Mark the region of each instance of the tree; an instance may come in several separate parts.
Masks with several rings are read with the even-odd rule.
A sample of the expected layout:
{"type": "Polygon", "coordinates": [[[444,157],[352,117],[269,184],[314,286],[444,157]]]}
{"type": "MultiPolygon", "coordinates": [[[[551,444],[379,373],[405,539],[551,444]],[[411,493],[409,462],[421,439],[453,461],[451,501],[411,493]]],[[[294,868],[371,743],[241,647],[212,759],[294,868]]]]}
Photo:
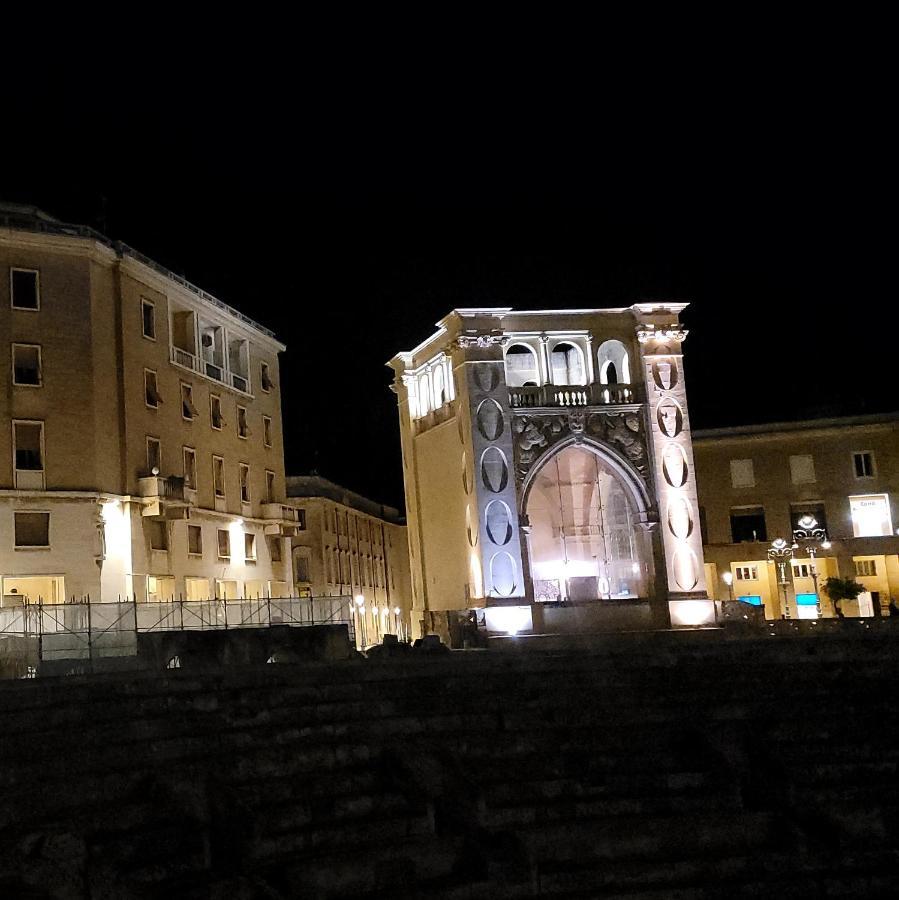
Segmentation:
{"type": "Polygon", "coordinates": [[[844,614],[839,604],[844,600],[856,600],[859,594],[865,591],[865,587],[853,579],[831,576],[826,579],[823,587],[833,603],[834,609],[839,618],[843,618],[844,614]]]}

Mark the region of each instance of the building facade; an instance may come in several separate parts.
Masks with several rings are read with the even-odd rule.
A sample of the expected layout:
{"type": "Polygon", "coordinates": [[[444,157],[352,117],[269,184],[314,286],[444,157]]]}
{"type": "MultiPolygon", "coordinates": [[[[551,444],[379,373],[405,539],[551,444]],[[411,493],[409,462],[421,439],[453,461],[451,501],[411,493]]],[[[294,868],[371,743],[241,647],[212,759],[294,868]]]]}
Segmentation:
{"type": "Polygon", "coordinates": [[[490,631],[552,631],[568,627],[697,624],[714,621],[714,609],[707,597],[682,357],[683,330],[678,317],[686,304],[639,304],[619,310],[515,311],[509,308],[456,309],[438,323],[438,331],[412,350],[391,359],[398,400],[409,534],[415,630],[441,630],[448,615],[476,608],[490,631]]]}
{"type": "Polygon", "coordinates": [[[842,601],[841,610],[847,616],[871,616],[888,612],[891,600],[899,597],[899,540],[895,528],[899,511],[899,415],[893,414],[696,431],[693,440],[709,594],[718,599],[735,599],[764,608],[766,619],[833,617],[833,604],[821,588],[827,576],[853,578],[866,588],[857,601],[842,601]],[[781,564],[768,556],[773,542],[780,538],[791,552],[781,564]]]}
{"type": "Polygon", "coordinates": [[[297,523],[285,498],[278,355],[285,347],[266,329],[138,253],[87,228],[59,222],[31,208],[0,206],[0,348],[9,362],[0,368],[0,595],[4,604],[90,597],[91,601],[154,600],[291,594],[290,541],[297,523]]]}
{"type": "Polygon", "coordinates": [[[318,476],[288,476],[287,481],[288,502],[296,509],[297,535],[293,542],[293,575],[299,596],[346,596],[354,599],[357,638],[366,643],[377,643],[386,632],[405,638],[409,635],[411,587],[407,530],[398,510],[372,501],[318,476]]]}

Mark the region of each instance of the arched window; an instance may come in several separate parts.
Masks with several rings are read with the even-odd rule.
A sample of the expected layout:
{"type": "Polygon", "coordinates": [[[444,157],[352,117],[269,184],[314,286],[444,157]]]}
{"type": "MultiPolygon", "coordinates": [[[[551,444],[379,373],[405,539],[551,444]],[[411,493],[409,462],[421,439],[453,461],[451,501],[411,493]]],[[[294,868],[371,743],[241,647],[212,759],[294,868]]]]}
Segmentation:
{"type": "Polygon", "coordinates": [[[505,358],[506,382],[508,387],[533,386],[539,385],[540,380],[537,357],[532,348],[522,344],[514,344],[507,349],[505,358]]]}
{"type": "Polygon", "coordinates": [[[585,385],[585,372],[583,356],[579,348],[569,343],[564,342],[554,345],[551,355],[551,365],[554,385],[585,385]]]}
{"type": "Polygon", "coordinates": [[[441,407],[447,402],[444,374],[442,364],[435,369],[433,374],[434,394],[434,398],[435,410],[441,407]]]}
{"type": "Polygon", "coordinates": [[[418,384],[418,417],[424,417],[431,409],[431,383],[429,375],[425,373],[420,376],[418,384]]]}
{"type": "Polygon", "coordinates": [[[601,344],[597,352],[597,363],[600,384],[631,384],[629,365],[629,359],[627,351],[623,343],[614,339],[608,340],[601,344]]]}

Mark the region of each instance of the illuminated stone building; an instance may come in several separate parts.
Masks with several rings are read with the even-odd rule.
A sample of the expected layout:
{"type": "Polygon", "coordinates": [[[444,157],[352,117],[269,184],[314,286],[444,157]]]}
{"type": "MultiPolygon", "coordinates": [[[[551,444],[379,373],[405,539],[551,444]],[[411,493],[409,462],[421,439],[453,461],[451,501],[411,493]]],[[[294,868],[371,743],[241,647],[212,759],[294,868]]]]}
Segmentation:
{"type": "Polygon", "coordinates": [[[364,622],[366,643],[376,643],[384,633],[408,634],[411,594],[408,545],[405,524],[397,509],[377,503],[318,476],[287,476],[287,501],[296,508],[298,529],[293,545],[294,580],[300,596],[348,596],[354,599],[357,638],[362,639],[364,622]]]}
{"type": "Polygon", "coordinates": [[[0,348],[8,360],[0,369],[0,596],[6,606],[40,598],[47,603],[88,596],[94,601],[113,601],[126,596],[151,599],[286,595],[291,592],[290,539],[295,529],[294,511],[285,505],[278,355],[284,348],[268,330],[130,248],[88,229],[59,222],[32,208],[0,206],[0,348]]]}
{"type": "Polygon", "coordinates": [[[678,318],[685,304],[659,303],[619,309],[524,311],[502,308],[454,310],[438,323],[438,331],[418,346],[391,359],[399,408],[411,560],[414,628],[441,631],[459,611],[478,609],[489,630],[504,632],[699,624],[714,621],[714,605],[707,599],[682,356],[683,331],[678,318]]]}
{"type": "Polygon", "coordinates": [[[885,614],[893,597],[899,601],[899,540],[895,529],[899,521],[899,415],[893,414],[728,428],[693,432],[693,438],[709,595],[725,600],[733,597],[764,608],[767,619],[828,617],[834,615],[832,603],[820,588],[828,575],[857,579],[866,589],[857,601],[842,601],[842,612],[848,616],[885,614]],[[782,571],[767,555],[773,541],[778,538],[796,546],[782,571]]]}

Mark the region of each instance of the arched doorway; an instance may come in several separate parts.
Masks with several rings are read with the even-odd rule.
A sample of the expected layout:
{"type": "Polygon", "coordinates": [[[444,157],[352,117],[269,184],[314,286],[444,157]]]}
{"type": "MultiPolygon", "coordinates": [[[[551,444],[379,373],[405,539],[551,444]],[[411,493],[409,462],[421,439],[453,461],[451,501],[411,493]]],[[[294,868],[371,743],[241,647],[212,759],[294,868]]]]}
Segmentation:
{"type": "Polygon", "coordinates": [[[641,518],[630,489],[619,469],[596,452],[582,445],[570,445],[550,457],[533,477],[527,499],[526,511],[530,525],[529,544],[530,570],[536,601],[614,599],[647,598],[652,561],[652,548],[647,534],[637,525],[641,518]]]}

